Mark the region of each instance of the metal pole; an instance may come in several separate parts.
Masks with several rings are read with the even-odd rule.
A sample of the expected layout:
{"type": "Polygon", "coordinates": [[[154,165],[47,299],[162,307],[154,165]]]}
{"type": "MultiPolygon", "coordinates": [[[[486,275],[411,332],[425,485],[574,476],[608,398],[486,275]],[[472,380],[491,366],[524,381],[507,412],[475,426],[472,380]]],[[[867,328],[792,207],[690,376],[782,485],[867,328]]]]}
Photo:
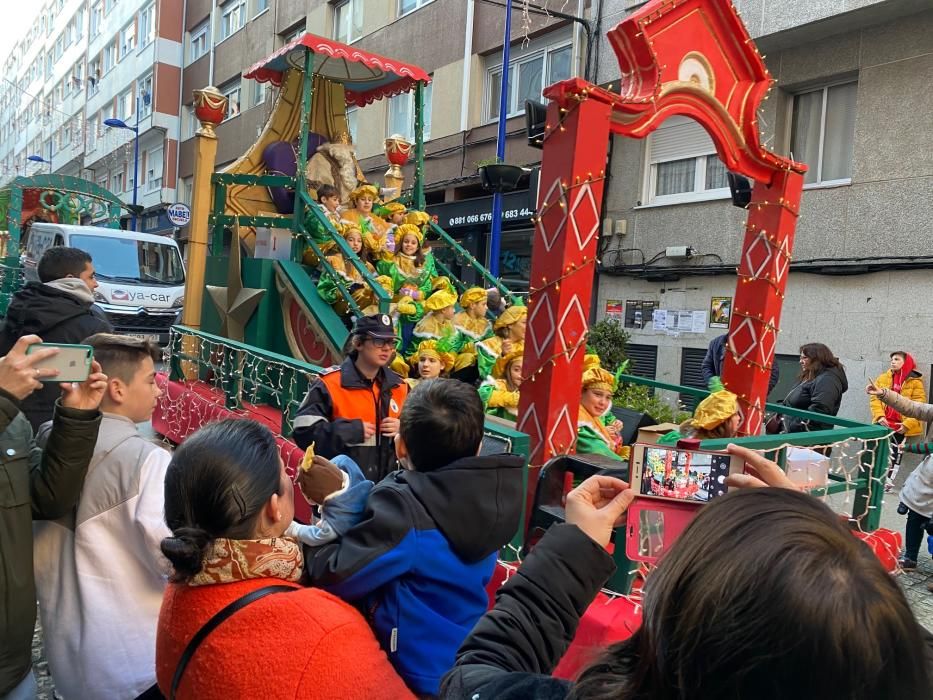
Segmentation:
{"type": "Polygon", "coordinates": [[[419,81],[416,85],[414,98],[415,114],[414,134],[415,146],[415,174],[413,186],[413,208],[423,211],[425,207],[424,184],[424,88],[425,84],[419,81]]]}
{"type": "MultiPolygon", "coordinates": [[[[506,139],[506,123],[509,99],[509,70],[512,0],[507,0],[504,37],[498,126],[497,145],[497,162],[504,162],[506,139]]],[[[502,222],[502,207],[503,197],[501,192],[495,191],[493,198],[492,220],[488,259],[488,269],[493,277],[499,277],[499,257],[502,222]]]]}
{"type": "Polygon", "coordinates": [[[136,98],[136,124],[134,144],[134,176],[133,199],[132,203],[134,207],[132,218],[132,230],[137,232],[137,217],[135,208],[137,204],[138,176],[139,146],[139,131],[140,117],[139,113],[140,101],[138,95],[136,98]]]}

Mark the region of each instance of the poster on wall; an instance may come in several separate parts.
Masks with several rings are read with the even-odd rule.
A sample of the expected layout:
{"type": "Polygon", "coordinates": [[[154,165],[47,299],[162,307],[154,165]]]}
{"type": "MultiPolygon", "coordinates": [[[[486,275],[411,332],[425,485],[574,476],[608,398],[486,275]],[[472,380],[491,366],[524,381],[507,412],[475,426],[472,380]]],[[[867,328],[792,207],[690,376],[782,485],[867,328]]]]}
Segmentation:
{"type": "Polygon", "coordinates": [[[628,300],[625,302],[624,323],[625,328],[633,328],[640,329],[646,327],[648,323],[652,321],[654,311],[657,305],[655,301],[628,300]]]}
{"type": "Polygon", "coordinates": [[[605,318],[613,320],[622,323],[624,319],[624,305],[622,300],[607,299],[605,303],[605,318]]]}
{"type": "Polygon", "coordinates": [[[732,309],[732,297],[711,297],[709,316],[709,326],[712,328],[728,328],[732,309]]]}

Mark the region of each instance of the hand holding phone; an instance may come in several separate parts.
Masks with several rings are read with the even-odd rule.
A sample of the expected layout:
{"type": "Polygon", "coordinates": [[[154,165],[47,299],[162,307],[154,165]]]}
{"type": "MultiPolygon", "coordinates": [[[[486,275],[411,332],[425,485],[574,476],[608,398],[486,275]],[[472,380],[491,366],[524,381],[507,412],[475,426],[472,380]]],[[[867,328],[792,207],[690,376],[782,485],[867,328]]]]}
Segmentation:
{"type": "Polygon", "coordinates": [[[737,454],[678,448],[670,446],[635,444],[632,455],[632,488],[641,496],[679,501],[704,503],[725,493],[728,488],[727,478],[731,475],[743,473],[745,460],[737,454]]]}
{"type": "Polygon", "coordinates": [[[69,344],[55,344],[38,342],[29,345],[25,353],[29,357],[48,349],[55,349],[53,354],[44,353],[40,359],[33,358],[32,367],[39,370],[53,370],[56,372],[43,371],[35,376],[37,380],[43,382],[55,381],[60,382],[84,382],[90,373],[93,359],[93,348],[87,345],[69,344]]]}
{"type": "Polygon", "coordinates": [[[55,347],[45,347],[33,352],[33,348],[41,345],[41,338],[36,335],[28,335],[20,338],[5,357],[0,358],[0,387],[20,401],[43,386],[41,382],[54,379],[59,371],[53,367],[41,366],[42,363],[51,359],[60,351],[55,347]]]}

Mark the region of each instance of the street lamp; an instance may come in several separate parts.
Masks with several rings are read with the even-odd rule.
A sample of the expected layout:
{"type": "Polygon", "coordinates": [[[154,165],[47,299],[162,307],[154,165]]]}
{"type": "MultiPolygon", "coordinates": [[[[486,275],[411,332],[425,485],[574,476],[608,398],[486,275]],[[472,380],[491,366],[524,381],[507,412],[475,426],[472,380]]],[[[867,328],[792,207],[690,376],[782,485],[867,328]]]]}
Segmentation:
{"type": "Polygon", "coordinates": [[[137,97],[135,106],[136,116],[136,127],[126,124],[122,119],[112,118],[105,119],[103,123],[108,127],[126,129],[134,132],[134,180],[132,206],[132,230],[137,231],[137,202],[138,180],[139,142],[139,130],[140,108],[139,100],[137,97]]]}
{"type": "Polygon", "coordinates": [[[51,160],[46,159],[41,156],[33,154],[34,155],[30,155],[25,158],[29,161],[39,163],[45,163],[49,165],[49,172],[51,175],[52,169],[52,165],[51,160]]]}

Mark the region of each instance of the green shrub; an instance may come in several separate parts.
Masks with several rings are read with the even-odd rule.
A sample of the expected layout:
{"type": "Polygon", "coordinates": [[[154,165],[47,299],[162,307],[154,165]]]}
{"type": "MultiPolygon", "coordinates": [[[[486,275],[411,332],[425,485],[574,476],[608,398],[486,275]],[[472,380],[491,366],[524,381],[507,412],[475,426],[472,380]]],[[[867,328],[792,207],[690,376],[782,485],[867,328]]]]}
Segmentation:
{"type": "Polygon", "coordinates": [[[614,405],[650,415],[659,423],[674,423],[679,424],[691,417],[691,413],[683,411],[680,406],[673,406],[659,396],[649,387],[642,385],[621,383],[613,398],[614,405]]]}
{"type": "Polygon", "coordinates": [[[626,348],[631,336],[626,332],[618,321],[611,319],[603,319],[590,327],[587,339],[587,351],[599,356],[603,368],[613,373],[627,360],[626,348]]]}

